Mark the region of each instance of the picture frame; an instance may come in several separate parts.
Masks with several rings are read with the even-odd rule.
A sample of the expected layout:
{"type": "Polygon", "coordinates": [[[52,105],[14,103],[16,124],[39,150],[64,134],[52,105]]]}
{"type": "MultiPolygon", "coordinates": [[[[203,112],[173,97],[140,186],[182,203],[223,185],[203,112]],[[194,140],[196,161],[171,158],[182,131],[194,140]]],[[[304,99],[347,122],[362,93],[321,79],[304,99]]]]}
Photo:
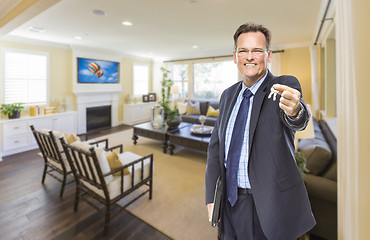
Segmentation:
{"type": "Polygon", "coordinates": [[[145,102],[149,102],[149,95],[142,95],[142,101],[145,102]]]}
{"type": "Polygon", "coordinates": [[[156,93],[148,93],[148,97],[150,102],[155,102],[156,100],[156,93]]]}

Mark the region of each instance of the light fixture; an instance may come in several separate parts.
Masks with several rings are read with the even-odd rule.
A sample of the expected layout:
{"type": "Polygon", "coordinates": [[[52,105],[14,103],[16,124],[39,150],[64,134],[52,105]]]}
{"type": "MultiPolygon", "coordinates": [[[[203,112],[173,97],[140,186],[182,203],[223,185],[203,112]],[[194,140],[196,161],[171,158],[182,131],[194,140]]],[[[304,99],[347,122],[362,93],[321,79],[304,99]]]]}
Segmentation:
{"type": "Polygon", "coordinates": [[[91,11],[91,13],[97,16],[106,16],[107,15],[106,12],[103,11],[98,9],[95,9],[91,11]]]}
{"type": "Polygon", "coordinates": [[[171,92],[173,94],[178,94],[179,92],[179,87],[175,85],[173,87],[172,85],[171,92]]]}
{"type": "Polygon", "coordinates": [[[127,21],[123,21],[122,24],[126,26],[132,26],[133,24],[131,22],[127,21]]]}
{"type": "Polygon", "coordinates": [[[199,48],[199,46],[195,45],[193,45],[192,48],[195,49],[199,48]]]}

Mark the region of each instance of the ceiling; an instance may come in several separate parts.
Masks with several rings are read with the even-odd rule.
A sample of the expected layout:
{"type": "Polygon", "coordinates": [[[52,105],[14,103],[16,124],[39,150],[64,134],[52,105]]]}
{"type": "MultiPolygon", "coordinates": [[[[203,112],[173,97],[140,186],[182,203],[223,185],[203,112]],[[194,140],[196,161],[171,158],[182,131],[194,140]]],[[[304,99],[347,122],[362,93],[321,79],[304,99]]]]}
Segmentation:
{"type": "MultiPolygon", "coordinates": [[[[10,20],[0,30],[0,39],[7,40],[30,41],[36,40],[50,43],[70,48],[85,47],[113,51],[125,56],[165,60],[223,55],[231,55],[233,47],[233,41],[232,36],[239,25],[250,21],[263,24],[272,31],[272,43],[273,49],[279,49],[291,46],[307,46],[314,43],[326,2],[325,0],[262,0],[258,1],[246,0],[84,0],[57,0],[47,6],[47,0],[40,0],[10,20]],[[92,10],[101,10],[105,12],[106,16],[99,16],[92,14],[92,10]],[[41,33],[29,31],[30,26],[47,30],[41,33]],[[130,21],[134,25],[130,26],[122,25],[122,21],[130,21]],[[9,29],[9,25],[17,21],[19,22],[9,29]],[[34,8],[43,9],[38,11],[34,8]],[[24,21],[19,21],[23,17],[24,21]]],[[[27,1],[2,0],[0,4],[0,22],[11,9],[16,7],[14,3],[27,1]]]]}

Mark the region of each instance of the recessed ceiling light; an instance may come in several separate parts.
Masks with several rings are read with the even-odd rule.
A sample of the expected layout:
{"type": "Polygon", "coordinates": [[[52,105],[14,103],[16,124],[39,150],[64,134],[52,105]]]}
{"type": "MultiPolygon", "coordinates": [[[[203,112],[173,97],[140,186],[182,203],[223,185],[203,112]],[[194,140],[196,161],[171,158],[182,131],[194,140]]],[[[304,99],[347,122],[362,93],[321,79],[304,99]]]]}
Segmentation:
{"type": "Polygon", "coordinates": [[[45,32],[47,30],[45,29],[40,27],[30,26],[27,30],[32,32],[41,33],[45,32]]]}
{"type": "Polygon", "coordinates": [[[107,15],[104,11],[97,9],[95,9],[91,11],[91,13],[97,16],[106,16],[107,15]]]}
{"type": "Polygon", "coordinates": [[[77,40],[82,40],[82,37],[80,36],[75,36],[74,38],[77,40]]]}
{"type": "Polygon", "coordinates": [[[200,46],[194,45],[191,47],[195,49],[199,47],[200,46]]]}
{"type": "Polygon", "coordinates": [[[126,26],[132,26],[133,24],[131,22],[127,21],[123,21],[122,24],[126,26]]]}

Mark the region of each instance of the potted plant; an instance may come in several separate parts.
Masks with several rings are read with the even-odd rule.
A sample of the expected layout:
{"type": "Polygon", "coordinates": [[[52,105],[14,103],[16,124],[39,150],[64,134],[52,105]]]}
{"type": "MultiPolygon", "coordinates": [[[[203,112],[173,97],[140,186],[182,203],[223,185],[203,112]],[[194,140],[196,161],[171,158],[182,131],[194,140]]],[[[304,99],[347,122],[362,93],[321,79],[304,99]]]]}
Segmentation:
{"type": "Polygon", "coordinates": [[[182,120],[181,121],[181,117],[176,106],[175,106],[173,110],[170,108],[168,104],[165,104],[164,110],[167,114],[167,118],[166,121],[167,126],[171,129],[176,129],[180,124],[182,120]]]}
{"type": "Polygon", "coordinates": [[[168,74],[171,72],[165,68],[161,67],[161,70],[163,74],[163,77],[161,83],[161,101],[158,103],[163,107],[164,111],[164,117],[166,120],[168,112],[166,111],[170,110],[169,106],[171,97],[171,87],[172,87],[174,83],[173,80],[169,79],[168,74]]]}
{"type": "Polygon", "coordinates": [[[20,117],[20,113],[22,109],[24,109],[23,103],[13,103],[11,104],[2,104],[1,107],[1,113],[8,115],[8,118],[11,119],[19,118],[20,117]]]}
{"type": "Polygon", "coordinates": [[[306,160],[303,154],[304,153],[299,152],[295,152],[295,157],[296,163],[298,167],[298,168],[302,175],[306,174],[304,173],[309,173],[309,171],[306,167],[306,160]]]}

